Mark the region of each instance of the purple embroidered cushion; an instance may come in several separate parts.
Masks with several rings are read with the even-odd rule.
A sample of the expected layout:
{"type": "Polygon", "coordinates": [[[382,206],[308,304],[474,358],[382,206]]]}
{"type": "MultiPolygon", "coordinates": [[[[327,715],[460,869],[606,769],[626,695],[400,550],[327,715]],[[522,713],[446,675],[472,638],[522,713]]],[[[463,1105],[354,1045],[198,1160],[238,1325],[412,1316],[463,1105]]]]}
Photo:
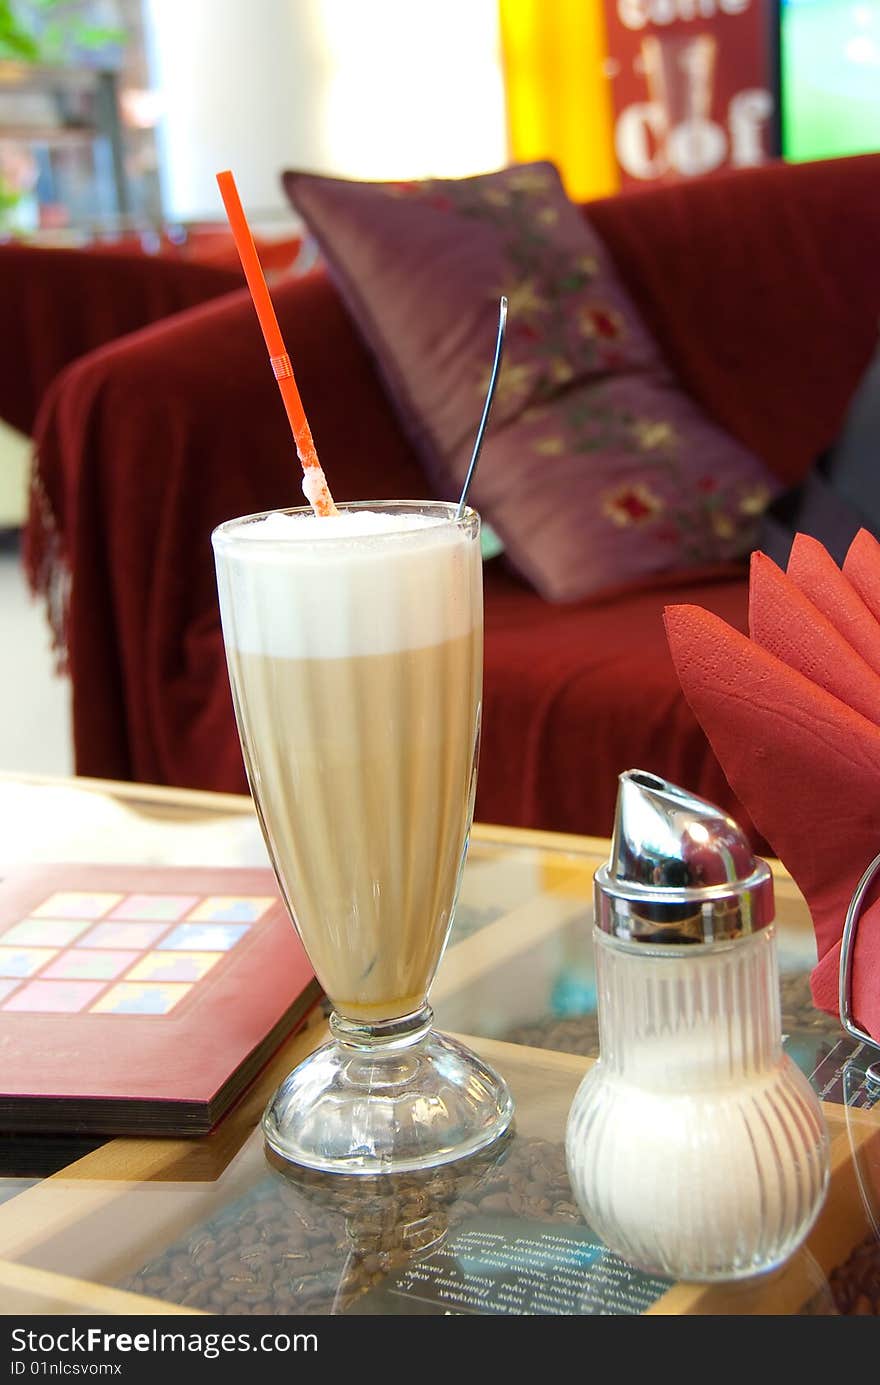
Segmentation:
{"type": "Polygon", "coordinates": [[[283,175],[288,197],[310,227],[389,388],[391,397],[440,495],[456,497],[467,467],[490,370],[501,293],[510,299],[504,363],[489,431],[471,497],[501,538],[511,560],[542,595],[551,600],[574,600],[650,573],[727,560],[749,550],[759,514],[777,485],[762,464],[704,414],[677,386],[611,264],[603,243],[566,196],[554,166],[537,162],[474,178],[413,183],[357,183],[292,172],[283,175]]]}

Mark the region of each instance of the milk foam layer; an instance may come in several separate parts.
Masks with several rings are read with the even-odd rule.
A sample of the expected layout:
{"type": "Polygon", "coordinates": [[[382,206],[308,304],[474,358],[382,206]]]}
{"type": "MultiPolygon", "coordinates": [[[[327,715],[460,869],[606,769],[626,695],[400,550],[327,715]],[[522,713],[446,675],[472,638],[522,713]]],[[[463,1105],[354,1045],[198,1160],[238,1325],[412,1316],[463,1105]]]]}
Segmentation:
{"type": "Polygon", "coordinates": [[[467,634],[473,627],[473,611],[481,612],[481,601],[473,595],[482,586],[479,545],[475,533],[431,515],[350,511],[330,517],[273,513],[262,520],[236,525],[215,536],[221,613],[226,642],[240,651],[280,658],[336,658],[422,648],[467,634]]]}

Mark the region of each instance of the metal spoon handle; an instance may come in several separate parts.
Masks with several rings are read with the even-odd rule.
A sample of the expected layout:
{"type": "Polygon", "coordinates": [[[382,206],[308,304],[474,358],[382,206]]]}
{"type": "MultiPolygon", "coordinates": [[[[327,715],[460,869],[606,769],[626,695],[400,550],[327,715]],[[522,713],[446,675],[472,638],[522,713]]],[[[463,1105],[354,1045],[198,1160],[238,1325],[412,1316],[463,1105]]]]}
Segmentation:
{"type": "Polygon", "coordinates": [[[499,318],[494,360],[486,398],[469,466],[464,483],[456,515],[457,521],[462,519],[481,450],[493,400],[501,363],[507,316],[508,301],[506,296],[502,296],[499,305],[499,318]]]}

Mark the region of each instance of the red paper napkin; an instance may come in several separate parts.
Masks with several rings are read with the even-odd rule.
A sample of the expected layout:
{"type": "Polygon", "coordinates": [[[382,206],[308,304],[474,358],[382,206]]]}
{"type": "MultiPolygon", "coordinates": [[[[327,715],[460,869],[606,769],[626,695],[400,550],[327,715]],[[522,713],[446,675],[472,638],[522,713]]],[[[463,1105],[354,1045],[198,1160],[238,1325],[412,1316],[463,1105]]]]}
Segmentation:
{"type": "MultiPolygon", "coordinates": [[[[761,552],[752,555],[749,638],[727,626],[720,618],[696,606],[670,606],[665,613],[667,636],[682,688],[738,798],[804,893],[813,918],[819,961],[811,977],[814,1002],[822,1009],[837,1015],[840,940],[848,903],[864,870],[880,850],[880,546],[867,531],[859,531],[840,570],[818,541],[797,535],[785,574],[761,552]]],[[[853,966],[853,1010],[858,1023],[880,1041],[880,891],[874,889],[860,921],[853,966]]]]}

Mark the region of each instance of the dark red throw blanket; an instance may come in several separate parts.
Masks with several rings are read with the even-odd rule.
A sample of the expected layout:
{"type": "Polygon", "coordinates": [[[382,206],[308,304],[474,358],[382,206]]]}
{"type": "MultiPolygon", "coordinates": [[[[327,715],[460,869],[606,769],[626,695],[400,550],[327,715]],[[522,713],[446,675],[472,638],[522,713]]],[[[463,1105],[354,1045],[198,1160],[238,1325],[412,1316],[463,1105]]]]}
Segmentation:
{"type": "Polygon", "coordinates": [[[96,250],[54,249],[12,244],[0,246],[0,300],[4,327],[0,363],[0,418],[25,434],[31,434],[39,405],[53,379],[66,365],[89,352],[139,328],[238,288],[242,282],[240,271],[129,252],[125,254],[96,250]]]}

